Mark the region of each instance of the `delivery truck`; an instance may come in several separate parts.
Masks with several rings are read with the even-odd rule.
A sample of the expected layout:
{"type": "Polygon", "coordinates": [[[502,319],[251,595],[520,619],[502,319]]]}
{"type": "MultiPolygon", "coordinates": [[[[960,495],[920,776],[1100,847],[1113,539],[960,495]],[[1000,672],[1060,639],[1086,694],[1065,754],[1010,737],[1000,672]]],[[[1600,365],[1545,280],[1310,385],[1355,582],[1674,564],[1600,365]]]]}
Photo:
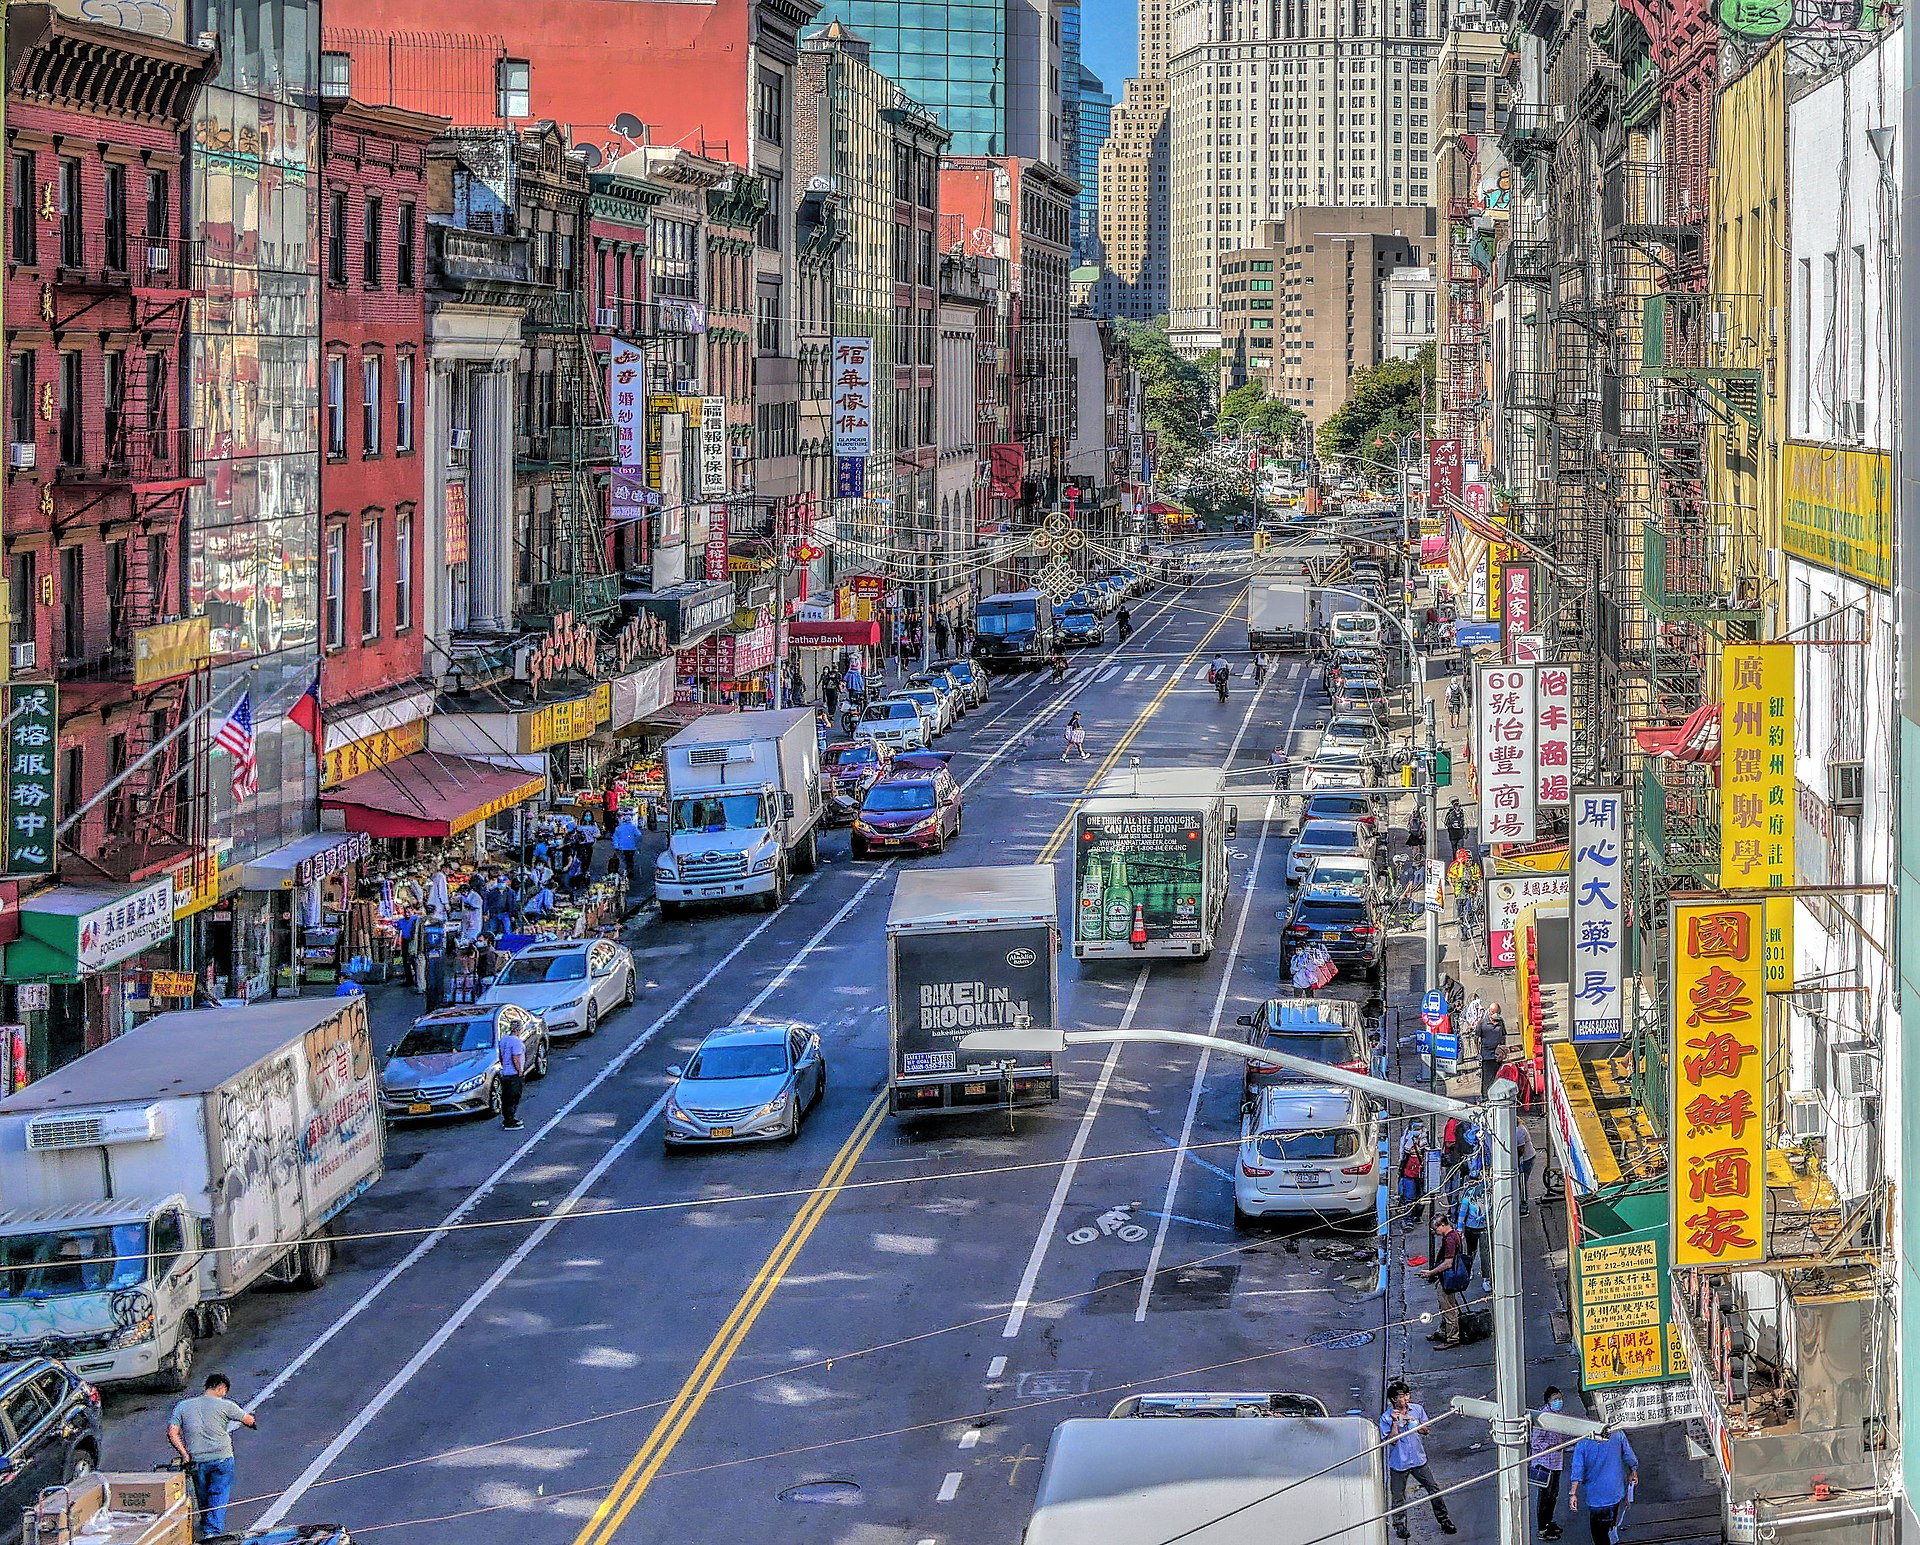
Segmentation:
{"type": "Polygon", "coordinates": [[[1053,1027],[1057,1001],[1058,928],[1052,865],[1009,865],[917,870],[902,874],[894,890],[887,928],[890,1026],[889,1108],[901,1116],[1057,1100],[1060,1092],[1058,1072],[1049,1053],[970,1054],[960,1050],[961,1039],[976,1031],[1053,1027]]]}
{"type": "Polygon", "coordinates": [[[792,874],[815,869],[819,831],[824,815],[815,714],[809,709],[786,709],[710,715],[690,724],[668,741],[661,755],[670,813],[670,841],[656,862],[655,893],[663,916],[677,915],[688,903],[728,901],[757,896],[769,912],[781,906],[792,874]]]}
{"type": "Polygon", "coordinates": [[[1226,910],[1228,841],[1237,831],[1237,808],[1227,802],[1225,776],[1216,768],[1130,770],[1105,777],[1075,814],[1072,941],[1076,959],[1155,957],[1206,960],[1213,948],[1226,910]]]}
{"type": "Polygon", "coordinates": [[[1247,640],[1250,651],[1272,650],[1307,651],[1314,627],[1316,596],[1301,577],[1264,576],[1256,574],[1248,585],[1247,640]]]}
{"type": "Polygon", "coordinates": [[[329,1222],[380,1177],[384,1160],[378,1084],[365,998],[357,996],[164,1013],[0,1101],[0,1356],[57,1356],[96,1384],[151,1378],[174,1390],[189,1386],[198,1342],[225,1329],[230,1300],[262,1281],[318,1288],[333,1264],[329,1222]]]}

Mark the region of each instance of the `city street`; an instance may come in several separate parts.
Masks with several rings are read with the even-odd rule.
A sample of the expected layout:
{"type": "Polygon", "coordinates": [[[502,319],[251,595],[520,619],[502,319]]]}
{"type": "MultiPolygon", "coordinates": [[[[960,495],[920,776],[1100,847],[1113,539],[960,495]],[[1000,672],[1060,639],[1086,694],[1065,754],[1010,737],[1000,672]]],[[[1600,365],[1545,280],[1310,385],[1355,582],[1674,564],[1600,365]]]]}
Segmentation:
{"type": "MultiPolygon", "coordinates": [[[[524,1135],[481,1124],[392,1133],[387,1179],[343,1218],[339,1268],[322,1292],[254,1294],[201,1361],[227,1370],[261,1428],[239,1436],[239,1522],[336,1519],[372,1537],[496,1541],[901,1541],[1017,1539],[1053,1425],[1143,1388],[1301,1389],[1342,1410],[1377,1400],[1384,1340],[1371,1228],[1293,1227],[1236,1235],[1227,1176],[1238,1127],[1239,1065],[1140,1048],[1085,1048],[1068,1059],[1063,1100],[1049,1108],[900,1124],[882,1115],[886,1036],[883,927],[897,867],[1057,860],[1077,797],[1112,766],[1262,768],[1275,744],[1325,717],[1303,658],[1289,655],[1256,692],[1246,671],[1238,579],[1156,590],[1129,646],[1078,655],[1067,680],[1000,678],[992,701],[947,741],[967,794],[964,834],[943,857],[855,864],[836,833],[819,872],[774,916],[725,911],[652,927],[636,938],[646,985],[637,1007],[557,1055],[553,1077],[532,1087],[524,1135]],[[663,1155],[658,1125],[667,1073],[708,1029],[745,1017],[810,1022],[822,1031],[831,1073],[827,1097],[792,1145],[663,1155]],[[1083,714],[1092,760],[1062,764],[1060,730],[1070,709],[1083,714]],[[1235,688],[1223,706],[1203,677],[1216,646],[1236,661],[1235,688]]],[[[1219,1031],[1276,985],[1283,831],[1258,773],[1244,780],[1223,944],[1207,962],[1060,968],[1068,1025],[1219,1031]]],[[[108,1462],[139,1468],[163,1451],[164,1399],[112,1396],[108,1462]]],[[[1405,939],[1390,960],[1389,991],[1399,997],[1417,952],[1405,939]]]]}

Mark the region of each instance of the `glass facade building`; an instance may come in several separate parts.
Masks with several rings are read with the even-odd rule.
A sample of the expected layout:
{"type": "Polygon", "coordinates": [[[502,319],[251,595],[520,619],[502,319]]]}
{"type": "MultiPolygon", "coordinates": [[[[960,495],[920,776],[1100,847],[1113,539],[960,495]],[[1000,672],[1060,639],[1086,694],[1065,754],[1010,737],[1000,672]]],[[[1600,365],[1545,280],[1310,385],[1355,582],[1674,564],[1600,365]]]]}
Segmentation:
{"type": "Polygon", "coordinates": [[[1083,66],[1079,69],[1076,102],[1077,163],[1073,169],[1081,188],[1075,203],[1073,235],[1073,263],[1077,266],[1100,261],[1098,226],[1100,152],[1109,138],[1113,100],[1098,77],[1083,66]]]}
{"type": "Polygon", "coordinates": [[[950,154],[1008,154],[1007,8],[1004,0],[830,0],[820,11],[819,21],[840,20],[869,44],[872,68],[899,85],[915,101],[933,110],[951,135],[950,154]]]}

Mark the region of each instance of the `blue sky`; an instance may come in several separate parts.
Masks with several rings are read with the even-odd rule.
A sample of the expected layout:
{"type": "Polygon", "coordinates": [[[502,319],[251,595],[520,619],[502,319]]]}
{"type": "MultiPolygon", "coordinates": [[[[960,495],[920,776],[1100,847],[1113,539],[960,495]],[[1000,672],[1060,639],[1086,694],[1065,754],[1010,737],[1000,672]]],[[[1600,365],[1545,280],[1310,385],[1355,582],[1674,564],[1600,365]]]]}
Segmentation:
{"type": "Polygon", "coordinates": [[[1082,0],[1082,52],[1085,65],[1099,77],[1110,95],[1118,100],[1123,82],[1137,67],[1138,42],[1137,35],[1138,15],[1135,0],[1082,0]]]}

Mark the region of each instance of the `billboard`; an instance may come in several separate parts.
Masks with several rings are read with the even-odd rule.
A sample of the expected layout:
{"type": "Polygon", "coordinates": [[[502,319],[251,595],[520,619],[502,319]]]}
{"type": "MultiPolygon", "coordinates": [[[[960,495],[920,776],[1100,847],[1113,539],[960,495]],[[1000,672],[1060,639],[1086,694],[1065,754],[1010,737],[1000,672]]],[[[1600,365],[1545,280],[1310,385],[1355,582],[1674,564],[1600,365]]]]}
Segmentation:
{"type": "Polygon", "coordinates": [[[1536,835],[1537,768],[1536,763],[1537,735],[1536,666],[1478,666],[1474,703],[1476,719],[1476,758],[1481,772],[1481,835],[1490,845],[1532,842],[1536,835]]]}
{"type": "Polygon", "coordinates": [[[1536,796],[1539,806],[1565,806],[1571,795],[1572,704],[1572,666],[1562,663],[1540,663],[1536,673],[1537,732],[1536,737],[1536,796]]]}
{"type": "Polygon", "coordinates": [[[1074,938],[1082,942],[1126,942],[1135,939],[1136,924],[1145,942],[1193,940],[1201,937],[1205,922],[1206,814],[1196,811],[1146,811],[1082,814],[1076,818],[1074,891],[1076,898],[1074,938]]]}
{"type": "MultiPolygon", "coordinates": [[[[1723,652],[1720,772],[1721,825],[1720,886],[1725,889],[1781,889],[1796,883],[1795,722],[1795,648],[1790,644],[1728,644],[1723,652]]],[[[1795,902],[1784,898],[1767,906],[1764,961],[1767,991],[1784,992],[1793,988],[1792,928],[1795,902]]]]}

